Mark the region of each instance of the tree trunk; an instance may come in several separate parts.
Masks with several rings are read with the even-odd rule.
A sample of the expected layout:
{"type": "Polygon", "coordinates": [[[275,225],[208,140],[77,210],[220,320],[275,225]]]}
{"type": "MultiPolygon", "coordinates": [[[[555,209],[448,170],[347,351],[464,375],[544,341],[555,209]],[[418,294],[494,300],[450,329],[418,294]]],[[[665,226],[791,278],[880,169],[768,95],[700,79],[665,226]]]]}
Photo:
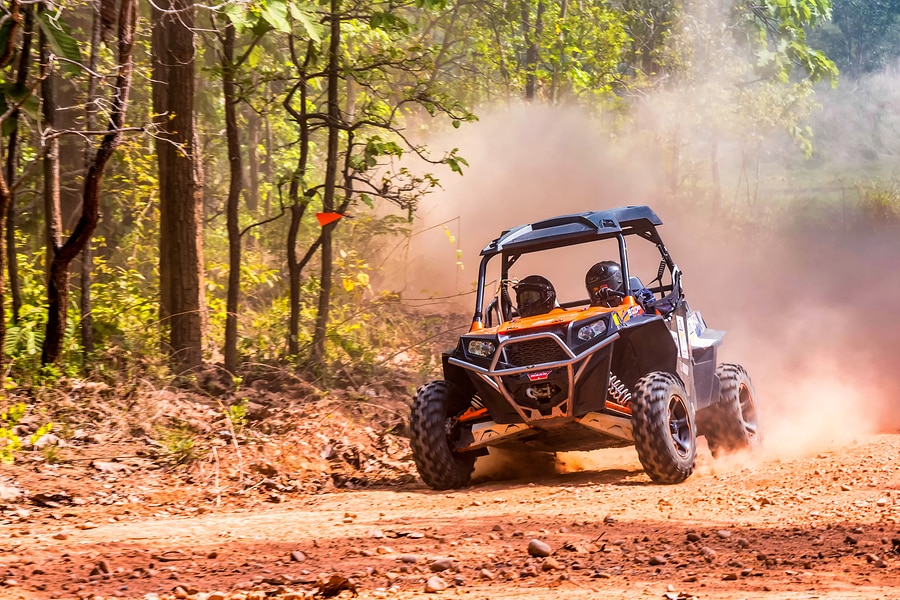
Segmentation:
{"type": "MultiPolygon", "coordinates": [[[[308,97],[307,70],[312,57],[312,44],[308,44],[304,60],[301,64],[296,54],[293,35],[288,40],[292,61],[297,69],[299,78],[297,85],[287,96],[284,102],[285,109],[298,124],[300,141],[298,162],[290,183],[289,194],[291,217],[287,242],[287,254],[289,273],[290,312],[288,338],[288,354],[292,356],[299,354],[299,338],[301,273],[303,268],[312,255],[310,250],[303,261],[298,261],[296,249],[299,227],[309,203],[309,198],[303,190],[311,142],[308,115],[308,97]],[[299,109],[292,108],[293,96],[299,92],[299,109]]],[[[271,160],[272,144],[271,131],[267,124],[267,166],[271,160]]],[[[266,210],[268,214],[268,201],[266,210]]]]}
{"type": "MultiPolygon", "coordinates": [[[[341,35],[340,0],[331,0],[330,15],[330,33],[327,74],[327,93],[328,135],[325,177],[323,195],[323,212],[329,213],[334,211],[338,165],[339,126],[341,118],[339,105],[340,61],[340,39],[341,35]]],[[[330,307],[330,299],[333,271],[332,234],[336,221],[322,227],[321,238],[321,282],[312,347],[311,362],[314,369],[321,369],[324,364],[326,338],[330,307]]]]}
{"type": "MultiPolygon", "coordinates": [[[[564,65],[562,64],[566,56],[565,45],[565,36],[561,30],[559,31],[557,49],[559,53],[558,60],[560,64],[555,65],[552,77],[550,95],[552,103],[557,104],[560,99],[560,70],[564,65]]],[[[559,20],[563,24],[567,18],[568,0],[561,0],[559,20]]]]}
{"type": "Polygon", "coordinates": [[[164,115],[158,124],[162,137],[156,143],[160,184],[160,317],[167,334],[167,349],[179,374],[201,365],[205,302],[203,280],[202,214],[203,202],[199,165],[199,149],[195,143],[195,130],[193,114],[195,80],[194,17],[193,0],[169,0],[162,11],[158,2],[151,7],[153,39],[153,97],[154,113],[164,115]]]}
{"type": "MultiPolygon", "coordinates": [[[[42,139],[45,223],[46,265],[48,269],[61,245],[62,231],[61,219],[60,194],[59,138],[52,135],[49,139],[42,139]]],[[[54,132],[56,124],[55,79],[49,62],[50,58],[49,42],[42,30],[39,36],[41,74],[43,78],[41,85],[42,127],[45,134],[54,132]]]]}
{"type": "Polygon", "coordinates": [[[259,191],[259,163],[258,148],[260,140],[260,117],[252,107],[248,105],[245,112],[247,125],[248,182],[246,193],[246,205],[248,210],[253,215],[258,215],[260,194],[259,191]]]}
{"type": "MultiPolygon", "coordinates": [[[[90,238],[82,251],[81,286],[81,336],[85,370],[89,363],[88,357],[95,351],[92,311],[92,298],[91,294],[93,259],[92,245],[90,238]]],[[[91,41],[90,68],[85,119],[85,128],[91,132],[97,128],[97,87],[99,78],[92,74],[97,72],[99,57],[99,52],[102,41],[102,28],[100,4],[100,0],[95,0],[92,5],[93,12],[91,41]]],[[[85,145],[85,168],[89,169],[91,164],[94,145],[90,136],[85,145]]]]}
{"type": "MultiPolygon", "coordinates": [[[[12,322],[18,325],[22,302],[21,285],[18,274],[18,262],[16,238],[16,215],[15,194],[11,191],[6,212],[6,252],[8,263],[9,285],[12,301],[12,322]]],[[[22,90],[25,86],[31,67],[31,48],[33,40],[34,14],[33,6],[24,7],[24,26],[22,42],[16,79],[16,87],[22,90]]],[[[16,181],[19,158],[19,132],[18,127],[19,113],[18,109],[9,116],[12,127],[9,140],[6,167],[6,181],[11,185],[16,181]]]]}
{"type": "Polygon", "coordinates": [[[266,142],[265,147],[266,152],[265,161],[263,168],[266,181],[270,184],[265,197],[263,212],[265,218],[269,217],[271,213],[271,195],[276,187],[275,176],[275,172],[273,165],[274,142],[271,125],[267,115],[264,121],[266,142]]]}
{"type": "Polygon", "coordinates": [[[48,285],[49,310],[42,356],[43,365],[58,362],[61,354],[68,308],[68,288],[69,266],[71,262],[89,242],[99,220],[100,189],[105,166],[117,147],[121,137],[121,131],[127,109],[134,65],[132,59],[137,13],[136,0],[121,0],[119,15],[117,71],[115,91],[112,99],[108,133],[104,136],[84,181],[81,215],[71,235],[56,253],[50,265],[50,275],[48,285]]]}
{"type": "Polygon", "coordinates": [[[523,1],[522,8],[523,27],[526,32],[526,39],[527,47],[525,60],[526,74],[526,79],[525,98],[530,101],[535,98],[537,85],[537,65],[539,58],[540,41],[543,30],[543,15],[545,7],[543,0],[538,0],[536,18],[533,32],[529,31],[530,27],[529,22],[529,7],[528,2],[523,1]]]}
{"type": "Polygon", "coordinates": [[[287,256],[289,275],[289,298],[290,306],[288,340],[288,354],[295,357],[299,352],[300,295],[301,289],[300,269],[297,259],[296,247],[300,223],[304,212],[304,207],[295,201],[290,208],[291,216],[287,239],[287,256]]]}
{"type": "MultiPolygon", "coordinates": [[[[0,171],[0,230],[6,227],[6,219],[11,197],[10,190],[5,175],[0,171]]],[[[5,288],[4,281],[5,275],[4,254],[0,252],[0,307],[5,303],[5,288]]],[[[0,312],[0,349],[4,348],[7,325],[5,316],[0,312]]],[[[5,369],[0,368],[0,386],[5,379],[5,369]]],[[[5,364],[5,353],[0,351],[0,365],[5,364]]]]}
{"type": "Polygon", "coordinates": [[[714,216],[720,214],[722,207],[722,193],[718,155],[718,139],[713,137],[710,148],[710,164],[713,187],[713,204],[712,208],[714,216]]]}
{"type": "Polygon", "coordinates": [[[224,351],[225,369],[232,374],[236,373],[239,361],[237,346],[238,328],[237,320],[240,296],[241,240],[239,221],[239,208],[242,189],[242,175],[241,152],[236,113],[237,98],[235,80],[234,48],[235,44],[235,28],[230,19],[226,17],[222,70],[226,133],[230,171],[230,182],[226,208],[226,215],[229,250],[229,269],[226,307],[225,346],[224,351]]]}

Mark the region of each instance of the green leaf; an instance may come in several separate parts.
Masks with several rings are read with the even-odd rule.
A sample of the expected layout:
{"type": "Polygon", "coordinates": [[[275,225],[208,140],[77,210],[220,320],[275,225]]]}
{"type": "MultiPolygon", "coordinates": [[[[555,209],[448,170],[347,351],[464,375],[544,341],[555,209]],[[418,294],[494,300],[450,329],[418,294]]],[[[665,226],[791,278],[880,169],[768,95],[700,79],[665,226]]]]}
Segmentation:
{"type": "Polygon", "coordinates": [[[13,356],[16,351],[22,331],[21,326],[11,326],[7,328],[3,349],[6,356],[13,356]]]}
{"type": "Polygon", "coordinates": [[[247,59],[247,66],[251,69],[255,69],[258,65],[260,61],[265,55],[264,51],[261,46],[257,45],[251,51],[247,59]]]}
{"type": "Polygon", "coordinates": [[[367,194],[362,194],[361,193],[360,198],[370,209],[374,209],[374,202],[372,198],[367,194]]]}
{"type": "MultiPolygon", "coordinates": [[[[2,86],[2,109],[0,109],[0,114],[4,113],[12,104],[19,104],[19,110],[24,113],[30,118],[37,119],[40,108],[40,103],[38,99],[26,86],[13,83],[8,83],[2,86]]],[[[12,120],[4,121],[3,130],[3,135],[9,135],[7,128],[12,126],[12,120]]]]}
{"type": "Polygon", "coordinates": [[[39,114],[41,110],[41,101],[33,94],[24,100],[26,101],[19,105],[19,110],[27,115],[29,119],[34,119],[36,122],[39,118],[39,114]]]}
{"type": "Polygon", "coordinates": [[[290,9],[291,16],[302,25],[310,39],[318,43],[322,41],[323,25],[316,20],[314,11],[304,9],[292,3],[290,9]]]}
{"type": "Polygon", "coordinates": [[[69,26],[59,18],[43,10],[39,10],[37,14],[37,22],[52,49],[53,53],[67,61],[60,61],[61,69],[69,75],[78,75],[82,70],[81,63],[82,59],[78,43],[72,35],[69,26]]]}
{"type": "Polygon", "coordinates": [[[229,19],[237,31],[243,32],[253,28],[255,22],[250,19],[251,12],[242,5],[241,4],[229,3],[222,10],[229,19]]]}
{"type": "Polygon", "coordinates": [[[282,33],[288,33],[292,30],[288,18],[288,8],[285,0],[267,0],[260,6],[260,14],[263,19],[276,30],[282,33]]]}
{"type": "Polygon", "coordinates": [[[454,119],[452,122],[452,126],[457,129],[460,127],[460,122],[458,119],[454,119]]]}

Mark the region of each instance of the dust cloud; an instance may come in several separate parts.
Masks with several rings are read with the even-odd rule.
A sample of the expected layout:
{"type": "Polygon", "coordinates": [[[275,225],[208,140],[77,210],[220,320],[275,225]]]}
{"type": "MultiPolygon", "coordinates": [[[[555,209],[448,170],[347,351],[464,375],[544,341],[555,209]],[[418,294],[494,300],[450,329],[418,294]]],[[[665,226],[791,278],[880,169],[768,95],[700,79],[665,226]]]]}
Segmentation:
{"type": "MultiPolygon", "coordinates": [[[[655,149],[653,137],[636,140],[613,136],[596,120],[572,108],[528,107],[480,111],[481,120],[434,144],[458,148],[470,164],[463,177],[442,177],[443,190],[425,199],[415,231],[385,269],[384,283],[411,301],[438,297],[450,308],[471,314],[480,249],[506,228],[560,214],[604,209],[631,204],[649,204],[665,222],[660,232],[684,274],[685,294],[692,308],[701,311],[709,327],[729,331],[718,360],[743,364],[753,379],[761,409],[767,457],[801,456],[840,446],[872,432],[895,431],[900,425],[900,383],[895,376],[900,325],[894,314],[900,306],[900,230],[845,218],[847,209],[818,201],[815,190],[794,204],[777,197],[753,208],[768,219],[749,221],[731,218],[741,199],[725,198],[727,218],[713,219],[700,198],[672,198],[667,192],[663,155],[655,149]]],[[[562,295],[579,293],[588,259],[554,262],[548,273],[562,295]]],[[[513,468],[501,459],[483,464],[482,476],[513,468]]],[[[593,461],[582,458],[555,468],[574,471],[593,461]]],[[[776,154],[767,156],[767,164],[784,166],[776,154]]]]}
{"type": "Polygon", "coordinates": [[[522,479],[532,480],[536,478],[549,476],[564,471],[564,463],[552,454],[524,450],[516,451],[494,448],[490,448],[488,454],[477,459],[472,478],[473,482],[480,483],[496,480],[504,481],[522,479]]]}

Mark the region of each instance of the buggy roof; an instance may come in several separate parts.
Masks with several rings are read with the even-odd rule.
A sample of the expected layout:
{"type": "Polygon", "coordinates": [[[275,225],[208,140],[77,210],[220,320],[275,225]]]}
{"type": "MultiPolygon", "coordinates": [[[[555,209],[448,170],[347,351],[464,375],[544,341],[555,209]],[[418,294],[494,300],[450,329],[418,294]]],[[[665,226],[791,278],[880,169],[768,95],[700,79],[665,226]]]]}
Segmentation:
{"type": "Polygon", "coordinates": [[[659,241],[655,228],[663,223],[649,206],[626,206],[609,210],[586,212],[559,216],[533,223],[519,226],[505,231],[481,251],[481,257],[502,253],[519,254],[611,238],[621,234],[647,233],[655,243],[659,241]]]}

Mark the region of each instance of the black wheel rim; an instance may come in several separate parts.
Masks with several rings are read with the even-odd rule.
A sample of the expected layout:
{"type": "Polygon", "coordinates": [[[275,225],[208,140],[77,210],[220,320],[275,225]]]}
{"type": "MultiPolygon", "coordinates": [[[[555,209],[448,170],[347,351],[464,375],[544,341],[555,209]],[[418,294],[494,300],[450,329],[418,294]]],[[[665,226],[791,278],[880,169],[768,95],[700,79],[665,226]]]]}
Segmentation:
{"type": "Polygon", "coordinates": [[[742,383],[739,390],[739,399],[742,423],[744,428],[751,440],[755,439],[758,434],[758,418],[755,403],[752,392],[748,386],[742,383]]]}
{"type": "Polygon", "coordinates": [[[689,411],[684,399],[677,395],[670,396],[668,407],[668,419],[670,436],[673,444],[673,448],[680,457],[687,458],[691,452],[693,435],[691,423],[689,417],[689,411]]]}

